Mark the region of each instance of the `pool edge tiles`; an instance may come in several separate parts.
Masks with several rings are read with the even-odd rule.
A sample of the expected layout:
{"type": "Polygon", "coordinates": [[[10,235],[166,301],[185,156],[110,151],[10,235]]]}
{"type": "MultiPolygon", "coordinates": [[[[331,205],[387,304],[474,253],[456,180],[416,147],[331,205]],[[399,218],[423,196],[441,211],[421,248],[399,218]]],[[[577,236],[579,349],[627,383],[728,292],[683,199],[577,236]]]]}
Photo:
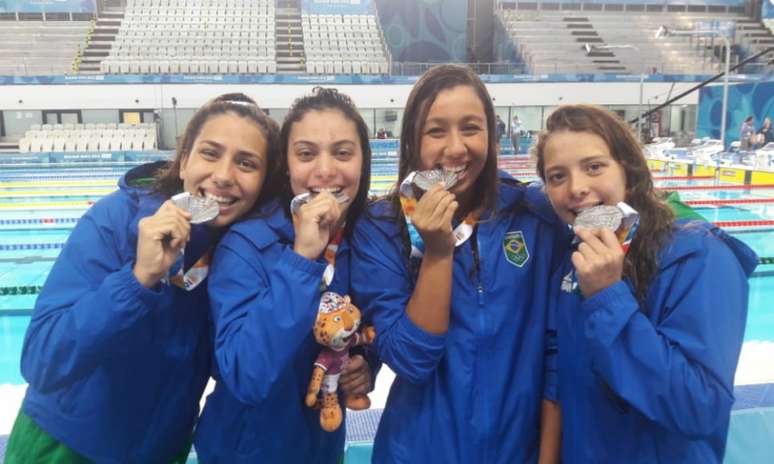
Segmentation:
{"type": "Polygon", "coordinates": [[[734,380],[734,385],[746,385],[768,383],[774,382],[774,366],[771,362],[774,357],[774,341],[749,340],[743,343],[738,363],[734,380]],[[769,369],[764,368],[769,365],[769,369]]]}

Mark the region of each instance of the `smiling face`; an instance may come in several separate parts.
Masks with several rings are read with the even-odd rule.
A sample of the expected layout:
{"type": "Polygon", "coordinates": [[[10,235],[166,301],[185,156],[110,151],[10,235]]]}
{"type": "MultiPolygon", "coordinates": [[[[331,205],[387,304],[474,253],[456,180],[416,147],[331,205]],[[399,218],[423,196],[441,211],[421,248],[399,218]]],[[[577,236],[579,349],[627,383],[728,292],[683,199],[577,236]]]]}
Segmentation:
{"type": "Polygon", "coordinates": [[[429,109],[420,136],[420,166],[421,170],[440,168],[458,173],[458,181],[451,190],[463,204],[468,203],[475,184],[483,169],[488,155],[488,134],[486,114],[481,100],[476,92],[471,86],[461,85],[446,89],[440,92],[429,109]]]}
{"type": "Polygon", "coordinates": [[[213,198],[220,206],[219,216],[208,224],[218,227],[230,225],[254,206],[266,177],[267,146],[266,139],[256,123],[232,113],[225,113],[210,118],[202,127],[192,146],[191,152],[184,157],[181,163],[180,174],[184,190],[194,195],[213,198]]]}
{"type": "Polygon", "coordinates": [[[544,148],[544,169],[545,189],[557,214],[568,224],[573,224],[578,213],[584,209],[602,204],[613,205],[625,200],[626,192],[626,180],[624,171],[619,162],[614,159],[604,140],[593,133],[562,130],[551,134],[544,148]]]}
{"type": "Polygon", "coordinates": [[[363,153],[355,123],[338,110],[308,111],[299,121],[292,124],[289,136],[288,149],[288,169],[292,194],[297,195],[307,192],[316,192],[327,190],[337,195],[345,195],[349,200],[342,205],[344,209],[342,217],[346,215],[346,210],[357,194],[361,176],[363,160],[363,153]]]}

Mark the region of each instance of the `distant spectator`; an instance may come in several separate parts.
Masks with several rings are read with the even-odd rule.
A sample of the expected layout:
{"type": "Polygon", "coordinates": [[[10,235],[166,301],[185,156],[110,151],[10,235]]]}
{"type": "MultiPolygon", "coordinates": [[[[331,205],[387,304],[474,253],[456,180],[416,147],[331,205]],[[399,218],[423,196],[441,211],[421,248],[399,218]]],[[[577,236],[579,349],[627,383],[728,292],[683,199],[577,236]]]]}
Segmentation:
{"type": "Polygon", "coordinates": [[[505,133],[506,131],[506,126],[505,122],[501,119],[499,115],[496,115],[496,127],[495,125],[496,131],[496,137],[498,145],[499,145],[500,141],[505,133]]]}
{"type": "Polygon", "coordinates": [[[522,125],[519,119],[518,115],[514,115],[512,119],[511,126],[511,140],[515,153],[519,155],[519,142],[520,136],[523,130],[522,125]]]}
{"type": "Polygon", "coordinates": [[[757,138],[757,144],[761,147],[765,145],[774,141],[774,134],[772,131],[772,122],[770,118],[766,117],[758,133],[757,138]]]}
{"type": "Polygon", "coordinates": [[[740,150],[746,151],[751,149],[754,142],[753,137],[754,139],[755,132],[753,124],[753,116],[751,115],[745,118],[739,132],[740,150]]]}
{"type": "Polygon", "coordinates": [[[379,128],[377,132],[376,137],[378,139],[386,139],[387,137],[387,131],[384,129],[386,128],[379,128]]]}

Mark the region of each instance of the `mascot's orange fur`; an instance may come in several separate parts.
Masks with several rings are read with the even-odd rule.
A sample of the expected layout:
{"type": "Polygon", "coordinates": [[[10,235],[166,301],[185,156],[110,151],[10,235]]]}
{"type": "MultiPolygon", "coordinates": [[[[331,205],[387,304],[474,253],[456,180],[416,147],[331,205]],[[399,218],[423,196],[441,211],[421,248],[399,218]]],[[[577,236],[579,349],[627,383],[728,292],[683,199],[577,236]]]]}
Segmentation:
{"type": "MultiPolygon", "coordinates": [[[[321,427],[326,431],[335,431],[342,423],[342,413],[337,394],[338,380],[341,372],[349,358],[349,349],[355,346],[372,342],[375,336],[374,328],[370,326],[358,332],[361,320],[360,310],[351,303],[348,296],[343,297],[333,292],[325,292],[322,296],[313,332],[317,342],[324,346],[315,363],[305,402],[308,407],[321,406],[320,417],[321,427]]],[[[348,395],[346,399],[346,407],[354,410],[367,409],[370,405],[370,399],[364,394],[348,395]]]]}

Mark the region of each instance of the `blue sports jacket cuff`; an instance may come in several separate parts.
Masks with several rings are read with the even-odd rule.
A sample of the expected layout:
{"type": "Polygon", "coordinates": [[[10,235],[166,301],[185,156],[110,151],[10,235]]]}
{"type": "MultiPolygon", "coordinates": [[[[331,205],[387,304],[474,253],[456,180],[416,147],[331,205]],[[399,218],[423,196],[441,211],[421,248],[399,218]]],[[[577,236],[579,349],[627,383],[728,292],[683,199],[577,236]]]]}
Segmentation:
{"type": "Polygon", "coordinates": [[[445,345],[447,335],[445,334],[438,335],[430,333],[419,327],[412,321],[408,315],[404,313],[398,322],[398,330],[410,339],[415,341],[415,345],[422,345],[431,350],[435,349],[442,350],[445,345]]]}
{"type": "Polygon", "coordinates": [[[288,265],[303,272],[309,273],[311,275],[315,276],[319,275],[320,280],[327,265],[328,264],[321,261],[311,260],[298,254],[290,246],[282,252],[282,259],[285,260],[288,265]]]}
{"type": "Polygon", "coordinates": [[[157,301],[158,303],[158,298],[161,293],[161,283],[158,283],[150,288],[144,287],[137,279],[133,272],[134,262],[133,262],[126,265],[113,276],[120,281],[128,283],[128,291],[136,295],[143,305],[150,307],[154,306],[157,301]]]}
{"type": "Polygon", "coordinates": [[[544,399],[549,400],[555,402],[559,401],[558,395],[558,391],[556,383],[556,373],[545,376],[545,382],[543,394],[544,399]]]}
{"type": "Polygon", "coordinates": [[[608,346],[620,333],[631,317],[638,309],[628,285],[623,281],[619,281],[582,302],[581,308],[586,318],[584,326],[584,332],[587,339],[592,340],[604,346],[608,346]]]}

